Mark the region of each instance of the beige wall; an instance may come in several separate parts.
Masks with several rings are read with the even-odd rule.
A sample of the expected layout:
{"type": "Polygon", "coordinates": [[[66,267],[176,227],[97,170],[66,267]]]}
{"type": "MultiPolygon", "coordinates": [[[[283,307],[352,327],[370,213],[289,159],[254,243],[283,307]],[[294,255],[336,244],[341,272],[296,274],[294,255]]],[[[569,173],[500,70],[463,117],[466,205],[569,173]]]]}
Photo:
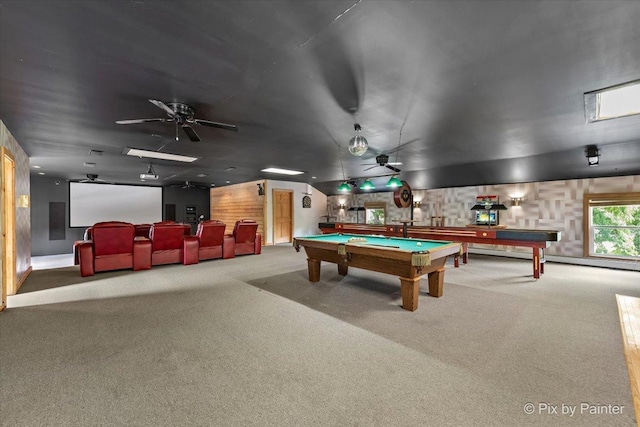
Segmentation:
{"type": "MultiPolygon", "coordinates": [[[[431,216],[444,216],[446,226],[465,226],[473,221],[473,213],[470,209],[475,204],[476,195],[498,195],[509,209],[500,213],[500,223],[511,228],[545,229],[560,230],[562,234],[561,242],[553,243],[546,252],[550,255],[573,257],[583,257],[583,194],[588,193],[640,192],[640,175],[629,176],[515,184],[491,185],[425,190],[413,190],[414,200],[421,200],[421,207],[414,209],[414,218],[419,221],[416,225],[430,225],[431,216]],[[511,196],[519,196],[524,198],[519,207],[510,207],[511,196]]],[[[327,200],[327,213],[336,217],[335,221],[356,222],[355,212],[339,211],[338,206],[340,200],[344,200],[347,206],[362,206],[369,201],[385,201],[387,206],[387,222],[392,223],[399,218],[410,218],[410,209],[400,209],[394,205],[392,192],[370,194],[329,196],[327,200]]],[[[482,245],[494,249],[529,251],[529,248],[517,248],[482,245]]],[[[359,221],[363,222],[362,212],[359,221]]]]}
{"type": "Polygon", "coordinates": [[[327,196],[310,185],[303,183],[291,182],[272,180],[267,180],[266,203],[266,237],[264,240],[266,244],[273,244],[273,190],[289,190],[293,191],[293,227],[292,229],[293,237],[299,237],[319,234],[318,223],[325,219],[324,218],[327,202],[327,196]],[[308,195],[311,199],[311,208],[302,208],[302,198],[308,195]]]}
{"type": "Polygon", "coordinates": [[[30,173],[29,158],[9,131],[0,119],[0,145],[6,148],[11,154],[15,160],[16,200],[16,277],[19,284],[23,280],[31,265],[31,248],[30,217],[30,209],[27,207],[19,207],[17,198],[22,195],[30,195],[30,173]]]}

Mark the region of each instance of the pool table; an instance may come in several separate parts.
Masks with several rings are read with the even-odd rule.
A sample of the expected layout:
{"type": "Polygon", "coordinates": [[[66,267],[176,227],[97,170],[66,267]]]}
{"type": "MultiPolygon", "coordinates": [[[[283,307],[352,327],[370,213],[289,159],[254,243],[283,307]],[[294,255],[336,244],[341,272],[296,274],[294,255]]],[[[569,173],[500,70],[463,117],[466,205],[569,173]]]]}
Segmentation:
{"type": "Polygon", "coordinates": [[[445,265],[448,256],[458,254],[461,249],[461,244],[449,242],[356,234],[337,233],[295,238],[293,244],[297,252],[303,246],[307,255],[309,281],[314,282],[319,281],[321,260],[337,264],[339,275],[347,275],[349,266],[399,276],[401,284],[402,306],[405,310],[414,311],[418,308],[419,284],[421,276],[428,274],[429,295],[433,297],[442,297],[445,265]]]}

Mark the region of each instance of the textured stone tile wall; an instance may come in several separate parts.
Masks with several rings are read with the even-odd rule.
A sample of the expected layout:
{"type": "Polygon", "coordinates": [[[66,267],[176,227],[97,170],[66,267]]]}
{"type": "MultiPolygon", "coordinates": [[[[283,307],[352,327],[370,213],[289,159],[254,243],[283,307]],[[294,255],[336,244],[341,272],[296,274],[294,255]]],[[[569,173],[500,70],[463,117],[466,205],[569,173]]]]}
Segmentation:
{"type": "MultiPolygon", "coordinates": [[[[475,203],[476,195],[496,195],[510,209],[500,212],[500,223],[510,228],[541,229],[561,230],[562,234],[562,241],[552,244],[546,253],[552,255],[575,257],[583,257],[583,194],[595,193],[640,192],[640,175],[629,176],[529,183],[478,186],[425,190],[413,190],[414,200],[421,200],[421,206],[412,210],[418,225],[430,225],[432,216],[444,216],[446,226],[466,226],[474,221],[474,213],[470,209],[475,203]],[[511,207],[510,198],[516,196],[524,198],[519,207],[511,207]]],[[[368,194],[329,196],[327,202],[328,214],[336,217],[335,221],[356,222],[355,212],[342,211],[337,208],[340,200],[344,201],[347,206],[364,206],[365,201],[387,202],[387,223],[392,223],[401,218],[409,218],[411,213],[409,209],[400,209],[394,205],[392,191],[368,194]]],[[[475,245],[493,249],[531,252],[529,248],[520,248],[492,245],[475,245]]],[[[360,213],[360,222],[364,222],[364,214],[360,213]]]]}

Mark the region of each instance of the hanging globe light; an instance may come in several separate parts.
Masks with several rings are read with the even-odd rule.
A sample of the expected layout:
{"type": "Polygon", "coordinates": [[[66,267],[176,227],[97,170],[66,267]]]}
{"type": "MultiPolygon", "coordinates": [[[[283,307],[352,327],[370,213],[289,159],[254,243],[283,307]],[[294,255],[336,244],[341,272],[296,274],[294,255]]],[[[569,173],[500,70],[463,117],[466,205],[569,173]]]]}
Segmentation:
{"type": "Polygon", "coordinates": [[[364,136],[360,135],[361,127],[357,122],[354,126],[355,132],[356,130],[356,135],[350,140],[348,149],[352,155],[357,156],[361,156],[367,151],[368,147],[368,142],[364,136]]]}

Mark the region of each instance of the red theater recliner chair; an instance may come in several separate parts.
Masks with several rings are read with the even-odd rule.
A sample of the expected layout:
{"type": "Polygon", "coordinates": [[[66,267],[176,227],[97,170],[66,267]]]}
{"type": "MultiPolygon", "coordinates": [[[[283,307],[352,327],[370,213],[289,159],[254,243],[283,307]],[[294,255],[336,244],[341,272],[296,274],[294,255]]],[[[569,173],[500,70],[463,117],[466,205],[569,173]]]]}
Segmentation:
{"type": "Polygon", "coordinates": [[[148,238],[151,226],[151,224],[134,224],[134,227],[136,236],[148,238]]]}
{"type": "Polygon", "coordinates": [[[190,226],[187,224],[177,224],[179,223],[165,224],[156,223],[151,226],[149,237],[152,245],[151,262],[152,265],[158,265],[180,263],[187,265],[198,263],[198,237],[190,235],[190,226]]]}
{"type": "MultiPolygon", "coordinates": [[[[224,253],[225,229],[226,225],[222,222],[217,220],[208,220],[199,222],[196,236],[199,241],[199,260],[203,260],[223,258],[224,253]]],[[[224,258],[233,257],[233,252],[231,255],[224,258]]]]}
{"type": "Polygon", "coordinates": [[[136,238],[134,226],[129,223],[115,221],[96,223],[86,235],[92,239],[77,242],[76,247],[81,276],[91,276],[98,272],[124,269],[143,270],[151,268],[151,242],[145,238],[136,238]]]}
{"type": "Polygon", "coordinates": [[[258,224],[256,221],[250,220],[241,220],[236,222],[232,235],[225,236],[224,249],[225,254],[224,258],[231,258],[237,255],[257,254],[261,254],[261,235],[257,232],[258,224]],[[227,245],[231,246],[227,251],[227,245]]]}

